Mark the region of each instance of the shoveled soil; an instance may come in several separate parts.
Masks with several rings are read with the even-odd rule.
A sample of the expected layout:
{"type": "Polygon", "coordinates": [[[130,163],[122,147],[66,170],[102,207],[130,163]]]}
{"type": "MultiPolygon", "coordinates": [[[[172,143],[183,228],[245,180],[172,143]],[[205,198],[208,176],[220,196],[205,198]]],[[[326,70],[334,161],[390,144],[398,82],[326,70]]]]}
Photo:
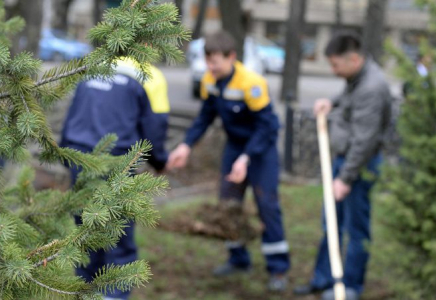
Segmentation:
{"type": "Polygon", "coordinates": [[[199,235],[220,240],[231,241],[235,241],[247,243],[259,237],[262,231],[262,226],[254,215],[248,211],[240,203],[230,200],[228,201],[222,201],[216,204],[205,203],[200,205],[194,209],[186,209],[182,211],[173,218],[165,222],[161,223],[160,227],[165,230],[186,234],[199,235]]]}

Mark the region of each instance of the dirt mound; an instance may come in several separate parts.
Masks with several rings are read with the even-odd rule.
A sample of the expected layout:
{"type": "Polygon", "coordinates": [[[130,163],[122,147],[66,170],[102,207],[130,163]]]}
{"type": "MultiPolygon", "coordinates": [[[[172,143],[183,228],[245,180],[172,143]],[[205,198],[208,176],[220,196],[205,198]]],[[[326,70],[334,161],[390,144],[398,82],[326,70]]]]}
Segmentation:
{"type": "Polygon", "coordinates": [[[193,210],[186,209],[175,218],[159,225],[162,229],[185,234],[198,235],[221,240],[242,242],[247,243],[255,239],[261,235],[263,227],[257,219],[254,213],[246,209],[237,201],[221,201],[217,204],[204,204],[193,210]]]}

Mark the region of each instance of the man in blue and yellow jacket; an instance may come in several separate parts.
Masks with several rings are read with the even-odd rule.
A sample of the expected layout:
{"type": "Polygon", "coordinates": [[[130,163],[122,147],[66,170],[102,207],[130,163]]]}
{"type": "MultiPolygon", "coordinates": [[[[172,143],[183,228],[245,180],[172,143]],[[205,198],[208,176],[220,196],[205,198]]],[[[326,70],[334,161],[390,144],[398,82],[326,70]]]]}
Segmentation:
{"type": "MultiPolygon", "coordinates": [[[[200,113],[187,133],[185,142],[181,144],[169,155],[168,168],[180,168],[186,165],[192,147],[203,135],[217,115],[221,118],[227,137],[227,141],[224,152],[221,172],[222,176],[220,194],[221,200],[238,198],[242,202],[247,184],[252,186],[261,219],[265,228],[262,238],[262,251],[266,258],[267,268],[271,275],[269,286],[271,290],[280,291],[285,289],[286,283],[285,275],[290,266],[288,245],[285,239],[278,196],[279,170],[279,158],[276,144],[278,136],[279,122],[274,112],[268,92],[267,82],[263,77],[245,68],[240,62],[236,61],[235,43],[232,37],[226,32],[219,32],[206,38],[205,48],[208,71],[203,78],[201,86],[201,96],[204,101],[200,113]]],[[[242,243],[233,241],[227,243],[230,255],[228,262],[216,269],[214,273],[217,277],[250,270],[250,260],[248,252],[242,243]]]]}
{"type": "MultiPolygon", "coordinates": [[[[124,155],[137,141],[147,139],[153,146],[148,161],[155,170],[160,171],[165,168],[168,156],[164,146],[168,124],[169,103],[167,93],[167,84],[163,75],[157,68],[150,66],[149,70],[151,74],[150,78],[144,82],[138,81],[139,67],[135,61],[128,58],[118,61],[115,75],[112,80],[94,79],[82,82],[78,85],[64,124],[61,146],[75,149],[84,152],[91,152],[102,137],[110,133],[117,133],[118,139],[115,147],[112,151],[112,155],[124,155]]],[[[130,263],[137,259],[137,250],[134,240],[134,223],[124,229],[126,234],[121,237],[116,247],[107,251],[100,250],[90,253],[90,263],[86,266],[77,267],[76,273],[90,282],[99,269],[106,265],[122,265],[130,263]]],[[[117,290],[107,295],[106,299],[128,299],[129,293],[117,290]]],[[[74,184],[80,170],[71,167],[72,184],[74,184]]],[[[76,222],[81,223],[80,217],[76,217],[76,222]]]]}

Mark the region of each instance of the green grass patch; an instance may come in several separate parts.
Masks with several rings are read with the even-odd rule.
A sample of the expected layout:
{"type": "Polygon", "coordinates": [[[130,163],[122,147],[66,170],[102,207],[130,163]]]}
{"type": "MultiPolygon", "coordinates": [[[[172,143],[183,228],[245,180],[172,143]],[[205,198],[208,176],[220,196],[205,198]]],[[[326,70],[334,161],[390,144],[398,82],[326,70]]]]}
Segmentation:
{"type": "MultiPolygon", "coordinates": [[[[249,245],[249,249],[252,255],[253,269],[251,273],[230,278],[215,278],[210,274],[214,267],[224,262],[227,257],[227,252],[222,242],[201,237],[184,235],[170,232],[159,229],[138,228],[136,237],[140,252],[140,258],[149,261],[153,275],[152,279],[146,287],[134,291],[132,299],[137,300],[147,299],[166,300],[186,299],[193,300],[237,300],[294,299],[292,292],[292,286],[307,283],[311,276],[319,241],[322,234],[321,228],[322,188],[318,186],[309,186],[301,187],[282,185],[281,190],[281,199],[287,238],[291,247],[292,269],[289,275],[290,283],[288,291],[283,295],[276,295],[268,293],[266,286],[268,275],[265,270],[265,263],[260,250],[260,240],[249,245]]],[[[374,238],[372,258],[368,272],[366,289],[363,299],[383,300],[388,299],[394,299],[389,288],[390,282],[384,257],[381,253],[390,246],[382,236],[382,229],[378,220],[382,220],[382,214],[375,210],[375,221],[373,225],[373,232],[374,238]]],[[[217,201],[213,196],[203,195],[182,203],[172,203],[160,208],[161,218],[160,222],[168,222],[173,218],[187,209],[194,209],[206,201],[217,201]]],[[[248,195],[246,204],[253,205],[252,196],[248,195]]],[[[315,297],[306,297],[302,300],[318,299],[315,297]]]]}

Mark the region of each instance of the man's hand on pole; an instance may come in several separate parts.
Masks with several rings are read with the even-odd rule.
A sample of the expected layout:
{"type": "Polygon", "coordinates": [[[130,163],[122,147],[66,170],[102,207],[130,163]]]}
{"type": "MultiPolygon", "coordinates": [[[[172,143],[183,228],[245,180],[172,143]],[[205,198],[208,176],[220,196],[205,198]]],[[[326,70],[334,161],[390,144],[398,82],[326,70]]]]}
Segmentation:
{"type": "Polygon", "coordinates": [[[342,181],[342,180],[338,178],[333,181],[333,191],[335,199],[338,202],[343,201],[348,195],[351,191],[351,186],[348,184],[342,181]]]}
{"type": "MultiPolygon", "coordinates": [[[[335,200],[339,202],[344,200],[351,190],[351,186],[348,184],[342,181],[342,180],[338,178],[333,181],[333,192],[335,199],[335,200]]],[[[315,116],[322,114],[328,115],[331,112],[332,108],[332,101],[328,99],[324,98],[323,98],[316,100],[314,107],[314,112],[315,116]]]]}
{"type": "Polygon", "coordinates": [[[314,111],[314,115],[316,116],[321,113],[323,113],[327,116],[330,112],[332,108],[332,104],[331,100],[325,98],[321,98],[316,100],[313,111],[314,111]]]}

